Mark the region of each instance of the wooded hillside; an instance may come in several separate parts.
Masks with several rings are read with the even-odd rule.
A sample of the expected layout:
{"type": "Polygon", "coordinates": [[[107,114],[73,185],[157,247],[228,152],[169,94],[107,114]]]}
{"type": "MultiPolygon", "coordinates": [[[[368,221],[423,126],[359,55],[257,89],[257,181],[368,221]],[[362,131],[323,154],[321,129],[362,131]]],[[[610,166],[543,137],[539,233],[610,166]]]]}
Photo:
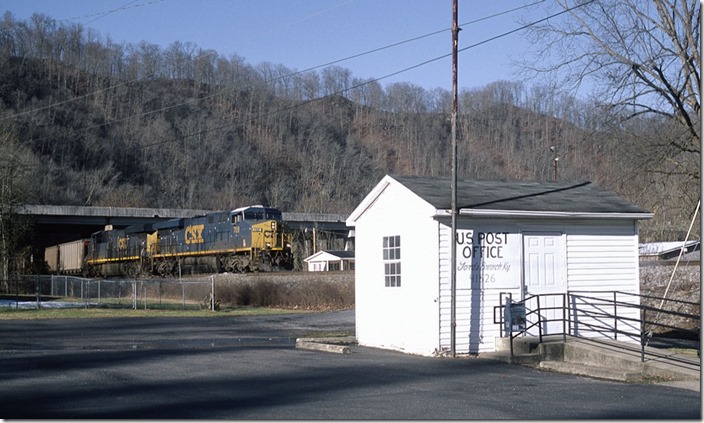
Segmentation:
{"type": "MultiPolygon", "coordinates": [[[[410,83],[380,85],[381,81],[361,80],[340,66],[302,72],[272,63],[249,64],[235,54],[227,58],[189,43],[176,42],[166,49],[144,42],[137,45],[116,44],[76,24],[64,24],[40,14],[23,23],[7,12],[0,24],[0,143],[5,155],[2,177],[13,181],[13,190],[22,190],[24,203],[66,205],[227,209],[257,202],[294,212],[349,213],[384,174],[423,175],[450,175],[450,91],[442,89],[428,90],[410,83]]],[[[674,153],[658,141],[673,126],[666,118],[645,116],[624,124],[599,102],[579,100],[551,89],[515,82],[500,81],[478,89],[461,90],[459,108],[459,175],[470,179],[552,180],[554,157],[558,157],[557,175],[560,180],[588,180],[619,194],[656,214],[641,230],[642,241],[683,239],[699,195],[699,181],[667,162],[674,153]]],[[[679,153],[678,164],[698,165],[699,155],[679,153]]]]}

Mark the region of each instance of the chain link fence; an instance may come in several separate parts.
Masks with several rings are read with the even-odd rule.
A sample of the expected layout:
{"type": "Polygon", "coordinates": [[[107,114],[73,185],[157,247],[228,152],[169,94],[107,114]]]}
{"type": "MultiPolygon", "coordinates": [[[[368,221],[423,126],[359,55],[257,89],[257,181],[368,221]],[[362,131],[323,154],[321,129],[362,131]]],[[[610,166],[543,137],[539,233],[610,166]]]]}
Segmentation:
{"type": "Polygon", "coordinates": [[[26,276],[14,275],[8,280],[0,280],[0,307],[29,308],[57,308],[61,307],[143,309],[182,310],[209,310],[214,311],[242,307],[270,307],[290,309],[321,310],[336,310],[354,308],[354,272],[270,272],[266,273],[226,274],[206,275],[182,278],[126,279],[101,279],[59,275],[32,275],[26,276]]]}
{"type": "Polygon", "coordinates": [[[216,310],[217,305],[214,293],[215,285],[213,276],[196,279],[96,279],[59,275],[35,275],[27,276],[19,275],[3,282],[3,305],[7,307],[24,308],[42,308],[73,307],[94,308],[98,307],[109,308],[154,309],[203,309],[216,310]]]}

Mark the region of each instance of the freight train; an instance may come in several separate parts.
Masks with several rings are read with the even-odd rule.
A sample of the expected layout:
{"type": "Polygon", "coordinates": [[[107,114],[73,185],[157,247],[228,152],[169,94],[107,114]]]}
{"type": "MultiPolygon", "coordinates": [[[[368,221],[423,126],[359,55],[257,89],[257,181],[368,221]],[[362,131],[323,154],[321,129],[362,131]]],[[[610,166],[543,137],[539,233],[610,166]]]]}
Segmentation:
{"type": "Polygon", "coordinates": [[[121,229],[112,229],[109,225],[104,230],[93,233],[90,238],[48,247],[45,251],[45,260],[53,273],[80,273],[86,276],[121,276],[134,277],[150,275],[173,276],[181,274],[291,270],[293,266],[293,257],[291,249],[291,233],[287,232],[279,209],[258,205],[239,208],[231,211],[216,212],[191,218],[173,219],[159,223],[134,225],[121,229]]]}

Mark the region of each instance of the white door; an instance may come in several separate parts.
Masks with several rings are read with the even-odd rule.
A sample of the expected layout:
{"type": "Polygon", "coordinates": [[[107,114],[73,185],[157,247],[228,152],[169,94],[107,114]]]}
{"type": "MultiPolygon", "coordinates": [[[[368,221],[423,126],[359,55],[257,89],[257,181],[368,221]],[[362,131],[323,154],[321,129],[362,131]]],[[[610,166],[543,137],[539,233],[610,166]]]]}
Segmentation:
{"type": "MultiPolygon", "coordinates": [[[[523,233],[524,278],[525,288],[524,292],[525,298],[540,294],[566,294],[566,286],[565,251],[562,233],[523,233]]],[[[566,316],[563,311],[565,305],[563,295],[540,295],[539,300],[542,335],[561,334],[564,326],[562,321],[566,316]]],[[[537,309],[538,302],[534,298],[526,304],[527,311],[537,309]]],[[[528,331],[529,335],[538,336],[538,328],[536,327],[528,331]]],[[[528,317],[528,325],[533,323],[538,319],[535,317],[528,317]]]]}

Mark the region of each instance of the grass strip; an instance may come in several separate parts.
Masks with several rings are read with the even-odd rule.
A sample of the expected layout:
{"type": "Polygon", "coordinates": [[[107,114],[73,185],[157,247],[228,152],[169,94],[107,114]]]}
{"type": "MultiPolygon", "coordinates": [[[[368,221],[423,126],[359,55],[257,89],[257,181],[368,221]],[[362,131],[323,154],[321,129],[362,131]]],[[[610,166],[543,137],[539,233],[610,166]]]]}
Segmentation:
{"type": "Polygon", "coordinates": [[[268,315],[281,314],[304,313],[306,310],[294,310],[277,308],[257,307],[242,307],[223,309],[217,311],[203,310],[186,310],[140,309],[80,308],[55,308],[33,309],[16,309],[7,307],[0,309],[0,320],[24,320],[47,319],[70,319],[93,318],[122,318],[129,317],[133,318],[148,317],[226,317],[256,315],[268,315]]]}

